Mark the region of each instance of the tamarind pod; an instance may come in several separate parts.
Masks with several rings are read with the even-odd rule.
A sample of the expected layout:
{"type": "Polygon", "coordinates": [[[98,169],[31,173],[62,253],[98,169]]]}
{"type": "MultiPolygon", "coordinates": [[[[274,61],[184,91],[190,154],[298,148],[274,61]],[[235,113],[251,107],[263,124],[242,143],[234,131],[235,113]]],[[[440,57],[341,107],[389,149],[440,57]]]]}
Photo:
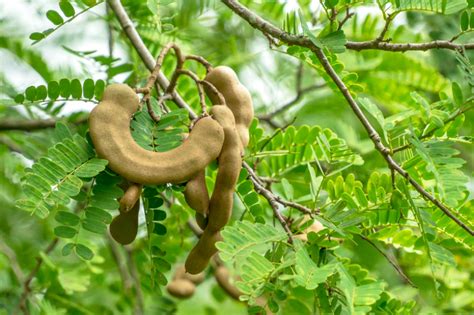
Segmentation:
{"type": "Polygon", "coordinates": [[[173,279],[185,279],[190,281],[196,285],[200,284],[201,283],[205,280],[205,274],[202,272],[194,275],[194,274],[187,273],[184,265],[180,265],[176,268],[175,273],[173,279]]]}
{"type": "Polygon", "coordinates": [[[137,235],[138,227],[138,219],[140,206],[140,202],[138,200],[130,211],[124,212],[120,212],[119,215],[114,218],[109,227],[110,233],[114,240],[123,245],[127,245],[134,241],[137,235]]]}
{"type": "Polygon", "coordinates": [[[132,183],[126,190],[119,202],[119,208],[120,212],[127,212],[131,209],[132,209],[139,199],[142,191],[142,186],[143,185],[139,184],[132,183]]]}
{"type": "Polygon", "coordinates": [[[112,84],[105,89],[102,101],[92,111],[89,116],[90,132],[91,139],[99,156],[109,161],[108,167],[133,183],[146,184],[181,183],[190,179],[199,171],[203,169],[219,155],[224,139],[223,131],[219,124],[210,117],[205,117],[197,121],[188,138],[178,147],[166,152],[153,152],[142,148],[133,139],[130,130],[130,120],[139,107],[139,101],[134,91],[125,84],[112,84]]]}
{"type": "MultiPolygon", "coordinates": [[[[232,298],[240,302],[240,296],[244,294],[233,284],[231,282],[231,276],[229,271],[226,267],[221,265],[216,268],[214,275],[217,282],[222,289],[232,298]]],[[[266,299],[263,297],[258,297],[256,300],[256,304],[265,308],[265,314],[274,314],[269,310],[266,299]]],[[[240,281],[240,278],[235,279],[240,281]]],[[[262,314],[261,312],[256,314],[262,314]]]]}
{"type": "Polygon", "coordinates": [[[197,212],[195,215],[196,222],[199,227],[203,230],[207,227],[208,221],[208,217],[205,216],[200,213],[197,212]]]}
{"type": "Polygon", "coordinates": [[[205,169],[203,169],[198,172],[196,176],[190,179],[187,183],[185,187],[184,194],[185,199],[188,205],[198,213],[205,215],[207,214],[209,206],[209,195],[206,184],[205,179],[205,169]]]}
{"type": "Polygon", "coordinates": [[[220,105],[214,105],[211,110],[211,114],[223,128],[224,132],[224,142],[221,153],[218,158],[218,173],[216,178],[215,187],[209,205],[208,223],[206,228],[212,231],[219,231],[227,224],[232,214],[233,200],[233,193],[240,173],[242,162],[240,151],[240,139],[235,127],[235,122],[233,113],[228,107],[220,105]]]}
{"type": "MultiPolygon", "coordinates": [[[[230,108],[234,115],[238,133],[239,133],[243,147],[247,147],[249,140],[249,133],[248,128],[250,125],[254,116],[252,100],[250,93],[240,82],[235,72],[230,67],[224,66],[218,66],[210,71],[204,79],[212,84],[223,95],[227,106],[230,108]]],[[[205,86],[207,95],[211,100],[213,104],[218,104],[220,103],[219,99],[209,88],[205,86]]]]}
{"type": "Polygon", "coordinates": [[[167,290],[169,294],[175,297],[180,298],[182,299],[191,297],[194,294],[195,290],[195,284],[188,280],[184,279],[175,279],[167,285],[167,290]]]}
{"type": "Polygon", "coordinates": [[[229,269],[224,266],[218,266],[215,271],[214,275],[219,286],[231,297],[236,300],[239,300],[239,297],[243,294],[236,286],[231,283],[229,269]]]}
{"type": "Polygon", "coordinates": [[[208,229],[205,229],[198,242],[194,248],[192,249],[187,258],[185,264],[185,269],[187,273],[193,274],[197,274],[203,271],[207,266],[211,257],[217,252],[217,248],[215,247],[215,243],[222,240],[220,232],[212,232],[208,229]]]}

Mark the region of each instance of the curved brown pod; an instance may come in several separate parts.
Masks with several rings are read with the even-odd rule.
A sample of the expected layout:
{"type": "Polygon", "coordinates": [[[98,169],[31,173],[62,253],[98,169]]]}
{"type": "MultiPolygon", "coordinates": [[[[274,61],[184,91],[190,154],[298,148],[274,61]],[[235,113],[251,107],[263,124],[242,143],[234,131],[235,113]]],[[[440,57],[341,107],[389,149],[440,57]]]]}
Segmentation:
{"type": "Polygon", "coordinates": [[[202,272],[194,275],[194,274],[187,273],[184,265],[180,265],[176,268],[173,280],[180,279],[185,279],[197,285],[201,283],[205,280],[205,274],[203,273],[202,272]]]}
{"type": "Polygon", "coordinates": [[[236,287],[236,286],[231,283],[231,279],[229,270],[224,266],[218,266],[215,271],[215,277],[217,282],[222,289],[231,297],[236,300],[239,300],[239,297],[244,294],[236,287]]]}
{"type": "Polygon", "coordinates": [[[221,105],[214,105],[211,110],[211,114],[223,128],[225,137],[223,147],[218,159],[219,168],[213,193],[210,201],[207,225],[202,236],[187,258],[185,266],[188,273],[195,274],[203,271],[207,265],[210,259],[217,251],[215,243],[220,240],[220,230],[226,225],[230,218],[232,213],[234,189],[240,173],[242,162],[240,151],[240,138],[235,128],[235,122],[233,113],[228,107],[221,105]]]}
{"type": "Polygon", "coordinates": [[[197,175],[188,181],[185,187],[184,194],[185,199],[188,205],[197,212],[205,216],[208,212],[209,204],[209,195],[207,187],[205,181],[205,169],[201,169],[197,174],[197,175]]]}
{"type": "MultiPolygon", "coordinates": [[[[211,83],[223,95],[227,105],[232,111],[234,115],[236,124],[236,128],[240,136],[243,147],[247,146],[249,142],[249,133],[248,129],[254,116],[253,105],[251,96],[246,87],[241,84],[235,72],[230,67],[224,66],[218,66],[210,71],[205,78],[205,80],[211,83]]],[[[220,100],[209,88],[205,86],[207,95],[211,100],[213,104],[219,104],[220,100]]]]}
{"type": "Polygon", "coordinates": [[[120,212],[120,214],[114,218],[109,227],[110,233],[114,240],[123,245],[131,244],[135,239],[137,235],[139,222],[138,221],[140,205],[139,201],[135,203],[135,204],[130,211],[124,212],[120,212]]]}
{"type": "Polygon", "coordinates": [[[124,84],[112,84],[105,89],[102,101],[94,108],[89,117],[90,133],[95,148],[99,156],[109,161],[108,167],[133,183],[148,184],[181,183],[190,179],[199,171],[203,169],[220,154],[224,138],[222,127],[210,117],[205,117],[197,121],[188,138],[178,148],[165,152],[154,152],[144,149],[138,145],[132,137],[130,130],[130,120],[139,107],[139,101],[137,96],[131,88],[124,84]]]}
{"type": "Polygon", "coordinates": [[[220,105],[216,105],[211,108],[211,113],[214,118],[223,128],[225,137],[223,147],[218,159],[218,172],[213,193],[210,202],[209,206],[208,223],[206,229],[213,231],[219,231],[227,224],[232,214],[234,190],[242,167],[242,160],[240,152],[240,139],[235,127],[235,122],[233,113],[228,107],[220,105]]]}
{"type": "Polygon", "coordinates": [[[204,270],[207,266],[211,257],[217,252],[217,248],[215,247],[215,243],[223,240],[219,232],[211,232],[207,227],[204,231],[195,247],[191,251],[186,259],[185,266],[186,272],[193,274],[198,274],[204,270]]]}

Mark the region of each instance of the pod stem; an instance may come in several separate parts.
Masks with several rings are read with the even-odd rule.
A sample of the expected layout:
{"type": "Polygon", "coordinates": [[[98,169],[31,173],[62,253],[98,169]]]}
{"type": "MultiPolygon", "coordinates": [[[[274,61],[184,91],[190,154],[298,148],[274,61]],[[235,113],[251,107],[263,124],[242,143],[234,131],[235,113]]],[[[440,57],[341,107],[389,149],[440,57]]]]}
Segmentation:
{"type": "Polygon", "coordinates": [[[211,63],[201,56],[195,55],[187,55],[184,57],[186,62],[188,60],[193,60],[201,64],[205,67],[207,73],[209,73],[213,68],[211,63]]]}

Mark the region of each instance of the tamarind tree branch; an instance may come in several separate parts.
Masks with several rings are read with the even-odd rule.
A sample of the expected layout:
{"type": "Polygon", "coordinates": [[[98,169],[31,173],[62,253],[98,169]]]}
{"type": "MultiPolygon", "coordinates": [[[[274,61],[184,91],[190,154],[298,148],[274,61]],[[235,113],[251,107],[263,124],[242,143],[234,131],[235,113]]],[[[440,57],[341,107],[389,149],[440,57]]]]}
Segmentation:
{"type": "MultiPolygon", "coordinates": [[[[439,40],[423,43],[392,43],[375,39],[370,41],[358,42],[348,41],[344,46],[348,49],[359,51],[364,50],[375,49],[394,52],[415,51],[413,50],[424,51],[432,49],[467,50],[474,49],[474,43],[464,44],[456,44],[451,41],[445,40],[439,40]]],[[[247,21],[250,25],[264,33],[265,37],[269,35],[289,45],[295,45],[310,48],[315,46],[307,36],[295,35],[285,32],[262,18],[235,0],[220,0],[233,11],[247,21]]]]}
{"type": "MultiPolygon", "coordinates": [[[[55,119],[48,119],[28,120],[8,119],[0,120],[0,131],[8,131],[12,130],[27,131],[31,131],[43,129],[51,128],[55,127],[56,123],[61,120],[55,119]]],[[[86,122],[88,118],[84,117],[79,119],[71,122],[77,124],[81,124],[86,122]]]]}
{"type": "Polygon", "coordinates": [[[277,38],[289,45],[296,45],[309,48],[317,57],[325,71],[336,85],[356,116],[362,124],[368,135],[375,147],[387,162],[389,168],[403,176],[418,192],[422,197],[428,200],[438,208],[452,220],[471,235],[474,236],[474,231],[468,226],[454,215],[453,211],[428,192],[403,169],[392,157],[390,149],[383,144],[380,136],[376,130],[371,124],[351,94],[349,90],[333,68],[322,49],[318,47],[305,37],[298,37],[289,34],[276,27],[253,12],[235,0],[221,0],[224,4],[246,21],[254,28],[262,32],[277,38]]]}

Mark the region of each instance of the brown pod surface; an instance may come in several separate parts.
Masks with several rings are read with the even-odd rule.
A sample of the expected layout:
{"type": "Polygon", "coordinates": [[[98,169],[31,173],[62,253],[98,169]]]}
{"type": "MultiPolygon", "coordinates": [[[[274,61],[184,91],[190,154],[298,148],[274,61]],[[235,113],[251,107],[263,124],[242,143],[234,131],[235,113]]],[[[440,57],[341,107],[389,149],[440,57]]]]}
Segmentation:
{"type": "Polygon", "coordinates": [[[89,117],[90,135],[99,156],[109,161],[108,167],[133,183],[147,184],[182,183],[192,178],[199,171],[203,169],[220,154],[224,138],[223,131],[220,125],[210,117],[205,117],[196,122],[188,138],[178,147],[166,152],[157,152],[149,151],[139,146],[132,137],[130,130],[130,120],[139,107],[139,99],[133,90],[125,84],[112,84],[105,89],[102,101],[92,111],[89,117]]]}
{"type": "Polygon", "coordinates": [[[198,226],[203,230],[207,227],[208,221],[208,217],[205,216],[200,213],[196,213],[195,215],[195,219],[198,226]]]}
{"type": "MultiPolygon", "coordinates": [[[[216,87],[216,88],[224,97],[227,106],[230,108],[234,115],[237,128],[243,147],[247,146],[249,142],[249,133],[248,129],[254,116],[253,105],[251,96],[246,87],[241,84],[235,72],[230,67],[224,66],[218,66],[210,71],[204,79],[212,84],[216,87]]],[[[213,104],[219,104],[220,102],[219,98],[209,88],[205,86],[207,95],[211,100],[213,104]]]]}
{"type": "Polygon", "coordinates": [[[209,206],[209,195],[205,180],[205,169],[203,169],[198,172],[196,176],[190,179],[187,183],[185,187],[184,194],[185,199],[188,205],[197,212],[203,215],[207,214],[209,206]]]}
{"type": "Polygon", "coordinates": [[[140,205],[139,201],[135,203],[135,204],[130,211],[124,212],[120,212],[120,214],[114,218],[109,227],[110,233],[114,240],[123,245],[127,245],[134,241],[137,235],[138,227],[138,220],[140,205]]]}
{"type": "Polygon", "coordinates": [[[215,277],[217,282],[222,289],[230,296],[235,300],[239,300],[239,298],[242,294],[242,293],[236,286],[231,283],[230,274],[229,269],[224,266],[218,266],[215,271],[215,277]]]}
{"type": "Polygon", "coordinates": [[[217,252],[217,248],[215,247],[215,243],[222,240],[220,232],[212,232],[207,229],[205,229],[196,246],[192,249],[187,258],[185,264],[185,268],[187,273],[194,274],[198,274],[204,270],[207,266],[211,257],[217,252]]]}
{"type": "Polygon", "coordinates": [[[167,285],[167,290],[169,294],[175,297],[180,298],[188,298],[192,296],[194,294],[195,290],[195,285],[191,281],[184,279],[175,279],[167,285]]]}
{"type": "Polygon", "coordinates": [[[228,107],[220,105],[214,105],[210,111],[213,116],[224,129],[224,142],[223,147],[218,159],[218,172],[213,193],[210,202],[209,206],[208,223],[206,229],[213,231],[219,231],[227,224],[231,216],[233,204],[233,193],[240,173],[242,162],[240,151],[240,139],[235,127],[235,122],[233,113],[228,107]]]}
{"type": "Polygon", "coordinates": [[[129,187],[126,190],[119,202],[120,206],[119,207],[120,212],[127,212],[132,209],[139,199],[142,191],[142,185],[140,184],[131,183],[129,187]]]}
{"type": "Polygon", "coordinates": [[[197,274],[193,274],[187,273],[184,265],[181,265],[176,268],[175,273],[173,279],[185,279],[190,281],[196,285],[200,284],[201,283],[205,280],[205,274],[202,272],[197,274]]]}

